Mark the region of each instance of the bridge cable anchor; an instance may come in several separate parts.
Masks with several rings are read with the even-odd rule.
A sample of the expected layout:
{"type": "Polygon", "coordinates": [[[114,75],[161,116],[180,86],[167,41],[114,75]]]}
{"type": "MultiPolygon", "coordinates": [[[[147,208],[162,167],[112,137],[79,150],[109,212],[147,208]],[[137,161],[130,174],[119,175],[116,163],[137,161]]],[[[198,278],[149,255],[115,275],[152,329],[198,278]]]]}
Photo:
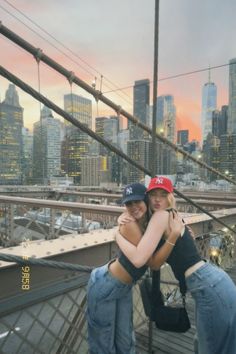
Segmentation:
{"type": "Polygon", "coordinates": [[[35,58],[37,63],[39,63],[42,57],[43,53],[42,49],[38,48],[36,54],[34,55],[34,59],[35,58]]]}
{"type": "Polygon", "coordinates": [[[73,81],[74,83],[75,75],[73,71],[70,71],[70,73],[68,77],[67,78],[69,82],[70,85],[72,85],[73,81]]]}

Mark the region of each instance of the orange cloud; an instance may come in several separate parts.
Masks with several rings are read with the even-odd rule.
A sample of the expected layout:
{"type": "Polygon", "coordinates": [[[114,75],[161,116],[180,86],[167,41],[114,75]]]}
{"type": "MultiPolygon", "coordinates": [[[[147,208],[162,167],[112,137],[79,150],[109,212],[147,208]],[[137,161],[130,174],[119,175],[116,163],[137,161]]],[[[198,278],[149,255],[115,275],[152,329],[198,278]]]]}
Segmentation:
{"type": "Polygon", "coordinates": [[[197,139],[199,142],[201,138],[201,130],[199,124],[197,124],[193,121],[192,120],[190,115],[186,114],[182,114],[179,116],[177,116],[176,124],[177,128],[177,130],[189,130],[189,140],[197,139]]]}
{"type": "Polygon", "coordinates": [[[190,140],[194,139],[199,140],[201,139],[201,132],[200,123],[201,111],[201,107],[200,103],[195,101],[191,98],[187,96],[188,97],[182,97],[177,96],[175,99],[175,104],[177,109],[177,113],[176,122],[177,130],[189,130],[189,138],[190,140]]]}

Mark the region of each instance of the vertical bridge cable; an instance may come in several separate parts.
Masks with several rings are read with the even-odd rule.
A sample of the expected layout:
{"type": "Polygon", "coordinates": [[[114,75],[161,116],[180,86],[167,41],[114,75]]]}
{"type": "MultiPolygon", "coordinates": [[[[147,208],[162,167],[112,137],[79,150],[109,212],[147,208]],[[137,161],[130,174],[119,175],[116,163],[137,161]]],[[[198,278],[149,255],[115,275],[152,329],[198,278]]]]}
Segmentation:
{"type": "MultiPolygon", "coordinates": [[[[93,82],[92,80],[92,86],[94,90],[96,90],[97,78],[95,75],[93,82]]],[[[98,98],[97,100],[95,96],[94,96],[96,104],[96,112],[97,118],[99,115],[98,102],[98,98]]]]}
{"type": "Polygon", "coordinates": [[[149,165],[151,169],[153,178],[156,175],[157,171],[157,160],[155,155],[156,149],[156,126],[157,106],[158,84],[158,51],[159,29],[159,0],[155,0],[155,18],[154,39],[154,57],[153,84],[153,102],[152,123],[152,147],[150,157],[150,161],[149,165]]]}
{"type": "MultiPolygon", "coordinates": [[[[45,157],[43,149],[44,148],[43,143],[43,131],[42,116],[41,112],[42,106],[41,108],[41,103],[39,100],[39,111],[40,129],[40,138],[41,162],[42,165],[41,168],[43,176],[43,186],[45,183],[45,157]]],[[[38,90],[39,94],[41,93],[41,89],[40,70],[40,59],[42,54],[42,50],[40,49],[39,48],[37,52],[34,56],[37,64],[37,74],[38,86],[38,90]]],[[[36,182],[38,182],[37,180],[36,182]]]]}

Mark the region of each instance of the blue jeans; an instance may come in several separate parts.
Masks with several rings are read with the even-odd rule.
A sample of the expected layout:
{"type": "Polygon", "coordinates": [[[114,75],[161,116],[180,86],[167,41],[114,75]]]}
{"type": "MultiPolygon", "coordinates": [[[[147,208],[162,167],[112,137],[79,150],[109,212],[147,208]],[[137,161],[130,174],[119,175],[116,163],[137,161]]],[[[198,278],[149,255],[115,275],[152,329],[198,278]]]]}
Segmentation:
{"type": "Polygon", "coordinates": [[[88,342],[90,354],[135,354],[135,345],[133,325],[132,284],[124,284],[112,276],[108,269],[108,264],[104,265],[104,266],[94,269],[91,274],[88,284],[87,297],[87,304],[88,342]]]}
{"type": "Polygon", "coordinates": [[[186,278],[187,287],[195,301],[196,309],[196,323],[198,342],[195,352],[199,354],[236,354],[236,287],[230,277],[221,269],[209,263],[205,263],[203,266],[186,278]]]}

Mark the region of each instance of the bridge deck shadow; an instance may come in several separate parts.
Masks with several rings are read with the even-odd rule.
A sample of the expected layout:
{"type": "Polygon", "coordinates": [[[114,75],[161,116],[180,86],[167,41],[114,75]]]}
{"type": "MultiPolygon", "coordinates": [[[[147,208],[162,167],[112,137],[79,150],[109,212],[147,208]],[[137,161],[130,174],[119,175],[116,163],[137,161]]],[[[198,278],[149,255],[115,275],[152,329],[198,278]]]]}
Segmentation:
{"type": "MultiPolygon", "coordinates": [[[[156,354],[194,354],[194,349],[193,344],[194,340],[194,336],[196,332],[195,328],[194,315],[194,303],[191,297],[188,294],[187,301],[187,308],[189,316],[191,323],[191,328],[188,332],[184,333],[176,333],[172,332],[162,331],[156,328],[154,322],[152,325],[153,328],[152,351],[151,353],[156,354]]],[[[149,339],[148,322],[136,331],[137,349],[137,354],[149,354],[148,347],[149,339]]],[[[227,272],[236,285],[236,262],[233,267],[227,271],[227,272]]]]}

